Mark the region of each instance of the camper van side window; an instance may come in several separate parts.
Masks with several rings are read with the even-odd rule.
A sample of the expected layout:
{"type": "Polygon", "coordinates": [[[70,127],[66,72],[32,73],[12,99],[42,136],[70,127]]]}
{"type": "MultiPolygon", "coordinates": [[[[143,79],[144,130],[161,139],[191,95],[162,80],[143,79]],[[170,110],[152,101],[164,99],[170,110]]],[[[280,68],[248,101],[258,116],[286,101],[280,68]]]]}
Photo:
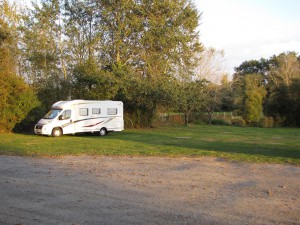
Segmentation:
{"type": "Polygon", "coordinates": [[[92,114],[101,114],[101,109],[99,108],[93,108],[92,110],[92,114]]]}
{"type": "Polygon", "coordinates": [[[88,108],[80,108],[79,111],[79,115],[82,116],[88,116],[88,108]]]}
{"type": "Polygon", "coordinates": [[[71,110],[66,110],[61,114],[63,115],[63,119],[70,119],[71,117],[71,110]]]}
{"type": "Polygon", "coordinates": [[[117,108],[108,108],[107,111],[107,115],[117,115],[117,108]]]}

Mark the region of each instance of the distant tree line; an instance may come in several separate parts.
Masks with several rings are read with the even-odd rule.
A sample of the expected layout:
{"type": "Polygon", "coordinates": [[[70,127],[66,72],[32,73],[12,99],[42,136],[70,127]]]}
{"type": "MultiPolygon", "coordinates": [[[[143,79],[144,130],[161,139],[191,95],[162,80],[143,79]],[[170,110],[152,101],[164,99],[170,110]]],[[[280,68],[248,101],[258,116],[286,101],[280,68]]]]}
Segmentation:
{"type": "Polygon", "coordinates": [[[256,123],[263,114],[273,117],[284,125],[299,125],[299,119],[294,116],[299,110],[299,57],[294,53],[284,53],[267,60],[245,62],[236,69],[233,81],[229,81],[219,68],[218,58],[223,56],[222,52],[204,48],[199,41],[199,22],[201,15],[197,10],[192,0],[163,1],[159,0],[87,0],[42,0],[38,3],[32,2],[32,7],[22,8],[17,4],[11,4],[6,0],[0,0],[0,114],[0,131],[10,131],[17,128],[22,129],[31,127],[49,108],[55,101],[73,99],[89,99],[98,100],[107,99],[124,101],[125,110],[125,120],[135,127],[146,127],[151,125],[158,112],[180,112],[185,114],[185,124],[189,122],[190,112],[201,111],[207,112],[209,124],[215,110],[233,111],[242,116],[247,123],[256,123]],[[216,77],[220,77],[219,81],[214,81],[216,77]]]}
{"type": "Polygon", "coordinates": [[[252,60],[243,62],[240,66],[235,68],[235,72],[232,83],[232,87],[235,97],[234,102],[237,112],[245,118],[246,122],[253,123],[259,122],[262,114],[273,118],[275,123],[282,126],[300,126],[300,56],[293,52],[288,52],[273,56],[268,59],[262,58],[259,60],[252,60]]]}

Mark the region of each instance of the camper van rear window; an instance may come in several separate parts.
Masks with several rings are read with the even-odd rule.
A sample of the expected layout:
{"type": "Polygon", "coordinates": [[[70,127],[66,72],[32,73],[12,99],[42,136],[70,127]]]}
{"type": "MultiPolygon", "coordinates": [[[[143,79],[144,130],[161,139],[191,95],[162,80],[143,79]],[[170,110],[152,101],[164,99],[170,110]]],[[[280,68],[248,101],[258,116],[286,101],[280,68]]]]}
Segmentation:
{"type": "Polygon", "coordinates": [[[101,109],[99,108],[93,108],[92,110],[92,114],[101,114],[101,109]]]}
{"type": "Polygon", "coordinates": [[[88,116],[88,108],[80,108],[79,111],[79,115],[82,116],[88,116]]]}
{"type": "Polygon", "coordinates": [[[107,111],[107,115],[116,115],[117,113],[117,108],[108,108],[107,111]]]}

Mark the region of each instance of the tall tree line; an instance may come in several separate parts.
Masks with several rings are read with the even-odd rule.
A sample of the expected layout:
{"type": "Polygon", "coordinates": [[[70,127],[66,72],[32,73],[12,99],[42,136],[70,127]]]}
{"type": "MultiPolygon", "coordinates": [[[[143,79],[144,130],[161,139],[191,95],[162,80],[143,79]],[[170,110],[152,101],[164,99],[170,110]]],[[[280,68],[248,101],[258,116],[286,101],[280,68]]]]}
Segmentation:
{"type": "Polygon", "coordinates": [[[44,114],[54,102],[67,99],[122,100],[125,106],[125,120],[135,126],[150,126],[158,111],[168,112],[172,111],[184,113],[187,125],[191,113],[197,111],[206,111],[210,124],[215,110],[236,111],[248,124],[258,124],[263,115],[273,117],[279,125],[300,126],[299,115],[299,85],[300,57],[294,52],[283,53],[268,59],[246,61],[236,68],[233,80],[229,81],[222,71],[221,61],[224,53],[211,48],[204,48],[199,41],[199,22],[201,15],[197,10],[192,0],[41,0],[27,8],[22,8],[16,4],[9,4],[7,0],[0,0],[1,9],[0,26],[0,73],[1,77],[0,100],[0,130],[10,130],[19,123],[21,127],[30,127],[28,123],[34,122],[44,114]],[[26,123],[20,122],[25,118],[26,123]]]}
{"type": "MultiPolygon", "coordinates": [[[[42,0],[37,3],[32,2],[32,6],[18,11],[19,20],[16,26],[16,45],[18,50],[16,68],[18,76],[23,78],[36,94],[41,103],[39,112],[43,112],[50,107],[53,102],[64,99],[115,99],[122,100],[125,104],[127,116],[137,125],[150,126],[158,107],[177,109],[181,107],[176,100],[184,94],[179,90],[182,85],[190,83],[195,86],[196,80],[192,79],[198,56],[202,49],[197,29],[199,25],[200,14],[191,0],[178,0],[172,1],[150,0],[42,0]]],[[[190,95],[190,91],[187,87],[184,95],[190,95]]],[[[198,89],[203,90],[203,85],[197,85],[198,89]]]]}

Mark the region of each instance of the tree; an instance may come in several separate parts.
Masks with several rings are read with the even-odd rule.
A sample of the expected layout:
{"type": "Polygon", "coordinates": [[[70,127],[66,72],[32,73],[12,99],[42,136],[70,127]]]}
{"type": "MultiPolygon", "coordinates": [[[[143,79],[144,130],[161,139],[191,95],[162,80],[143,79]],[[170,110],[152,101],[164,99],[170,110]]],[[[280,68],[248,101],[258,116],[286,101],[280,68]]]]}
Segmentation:
{"type": "Polygon", "coordinates": [[[244,93],[243,112],[243,116],[245,120],[249,123],[258,123],[261,118],[263,114],[263,99],[266,95],[266,91],[263,85],[263,80],[261,75],[257,74],[249,74],[244,77],[244,86],[245,88],[244,93]]]}
{"type": "Polygon", "coordinates": [[[225,106],[225,104],[230,103],[229,97],[231,88],[229,83],[224,81],[227,76],[223,65],[224,51],[217,50],[213,48],[204,48],[203,52],[199,53],[199,58],[197,61],[197,66],[195,70],[195,74],[193,78],[197,80],[201,80],[204,84],[201,98],[202,100],[200,109],[206,112],[208,117],[208,123],[211,124],[213,114],[216,110],[221,108],[221,102],[222,98],[228,101],[224,101],[224,105],[224,109],[228,109],[232,106],[225,106]]]}
{"type": "Polygon", "coordinates": [[[173,103],[178,106],[177,107],[178,111],[184,113],[185,119],[185,125],[188,125],[188,119],[191,112],[196,111],[200,111],[203,107],[205,100],[204,93],[204,89],[207,82],[207,81],[203,80],[199,80],[197,81],[183,82],[179,82],[178,81],[177,86],[174,86],[174,90],[176,87],[175,99],[174,97],[175,102],[173,103]]]}
{"type": "Polygon", "coordinates": [[[232,82],[228,80],[228,76],[226,75],[224,75],[221,80],[221,86],[219,91],[220,95],[220,109],[221,111],[232,112],[234,109],[235,111],[234,98],[234,94],[232,86],[232,82]]]}
{"type": "Polygon", "coordinates": [[[243,62],[240,66],[236,67],[235,68],[235,72],[234,76],[242,76],[248,74],[258,74],[265,75],[269,72],[270,68],[273,64],[272,60],[268,60],[264,58],[259,59],[261,60],[251,60],[243,62]]]}
{"type": "Polygon", "coordinates": [[[59,0],[43,0],[39,4],[33,3],[33,9],[28,9],[28,13],[23,18],[24,23],[21,28],[23,35],[22,50],[24,53],[24,63],[25,67],[23,76],[27,78],[29,84],[37,91],[39,98],[43,103],[46,108],[50,107],[55,101],[68,98],[69,94],[68,77],[67,72],[63,39],[63,33],[61,9],[61,5],[59,0]]]}
{"type": "Polygon", "coordinates": [[[101,21],[100,16],[103,10],[100,4],[103,1],[90,1],[70,0],[66,0],[64,6],[64,14],[63,21],[65,25],[64,35],[65,33],[67,40],[66,44],[68,49],[67,53],[71,64],[74,65],[80,65],[84,63],[88,60],[96,60],[98,54],[102,52],[102,49],[100,49],[100,45],[102,29],[101,27],[103,22],[101,21]]]}
{"type": "Polygon", "coordinates": [[[74,79],[73,87],[71,93],[74,98],[79,98],[96,100],[103,99],[114,99],[118,92],[121,81],[115,77],[111,70],[103,70],[92,58],[84,63],[83,63],[76,66],[73,71],[74,79]]]}
{"type": "Polygon", "coordinates": [[[289,119],[288,123],[294,126],[300,126],[300,116],[299,118],[300,112],[300,78],[296,78],[292,80],[289,91],[290,102],[290,106],[292,106],[289,114],[289,119]]]}
{"type": "Polygon", "coordinates": [[[274,117],[278,122],[282,121],[284,125],[294,126],[297,125],[299,126],[297,117],[294,112],[299,106],[297,99],[297,93],[294,88],[298,83],[299,78],[300,80],[300,62],[299,58],[295,52],[288,52],[286,53],[282,53],[277,56],[274,56],[271,58],[274,62],[274,66],[270,70],[268,78],[268,86],[267,84],[268,92],[267,99],[265,105],[265,110],[266,114],[274,117]]]}
{"type": "Polygon", "coordinates": [[[204,98],[203,105],[202,109],[207,112],[208,118],[208,123],[211,124],[212,120],[213,112],[214,114],[215,110],[220,109],[221,105],[222,94],[223,86],[218,84],[210,83],[209,83],[205,86],[204,93],[204,98]]]}
{"type": "Polygon", "coordinates": [[[204,48],[204,50],[200,53],[199,54],[199,59],[197,59],[197,65],[195,71],[195,79],[204,79],[216,84],[220,84],[226,73],[223,64],[224,57],[225,53],[221,50],[217,50],[213,48],[204,48]]]}
{"type": "Polygon", "coordinates": [[[294,52],[289,52],[287,53],[281,53],[281,54],[277,56],[273,56],[271,60],[276,61],[276,68],[275,66],[270,69],[270,72],[268,78],[270,85],[280,86],[278,85],[283,84],[289,87],[291,84],[293,79],[295,79],[300,78],[300,61],[297,57],[296,53],[294,52]]]}
{"type": "Polygon", "coordinates": [[[140,118],[139,122],[149,127],[156,112],[157,106],[163,105],[168,108],[175,97],[174,83],[190,78],[194,71],[198,54],[202,49],[199,39],[198,27],[200,16],[192,0],[162,1],[158,0],[148,1],[132,0],[103,0],[99,1],[93,0],[84,1],[80,0],[41,0],[38,4],[33,2],[32,7],[25,10],[19,32],[21,38],[18,42],[21,52],[20,73],[37,93],[43,107],[47,108],[58,100],[73,98],[102,99],[106,98],[122,100],[128,108],[126,109],[132,118],[140,118]]]}
{"type": "Polygon", "coordinates": [[[149,125],[154,117],[156,109],[159,104],[165,104],[170,102],[170,84],[176,79],[180,79],[191,74],[194,68],[196,55],[201,49],[196,30],[200,17],[193,3],[189,0],[163,1],[128,1],[124,0],[118,1],[81,1],[73,0],[66,3],[66,15],[71,21],[67,27],[67,35],[71,43],[75,43],[74,53],[80,53],[76,60],[73,72],[76,87],[83,87],[75,90],[87,90],[85,94],[91,93],[91,97],[100,96],[103,89],[96,87],[107,87],[107,92],[112,91],[108,96],[124,101],[134,118],[142,117],[141,121],[149,125]],[[78,73],[78,68],[82,68],[92,61],[99,65],[96,70],[99,76],[93,76],[94,72],[85,70],[85,75],[78,73]],[[90,54],[84,54],[91,47],[90,54]],[[86,89],[80,83],[90,86],[86,89]],[[110,82],[114,87],[108,87],[110,82]],[[89,13],[91,9],[94,13],[89,13]]]}
{"type": "MultiPolygon", "coordinates": [[[[0,132],[5,132],[12,131],[15,125],[23,120],[27,115],[31,109],[38,105],[37,99],[32,89],[25,83],[23,79],[16,74],[17,67],[16,64],[17,40],[14,32],[12,32],[16,30],[9,24],[13,24],[5,21],[3,18],[7,14],[2,14],[0,21],[0,113],[0,132]]],[[[4,19],[8,20],[11,18],[7,17],[4,19]]],[[[4,5],[8,3],[4,1],[4,5]]],[[[10,7],[7,4],[6,7],[10,7]]]]}
{"type": "MultiPolygon", "coordinates": [[[[288,125],[295,125],[297,120],[293,115],[292,111],[298,107],[297,102],[291,99],[295,99],[295,91],[292,95],[291,85],[297,85],[297,81],[300,77],[300,63],[299,56],[294,52],[285,52],[278,55],[274,55],[268,59],[252,60],[243,62],[240,66],[235,68],[236,73],[234,74],[233,85],[234,92],[236,96],[236,107],[242,112],[245,105],[245,80],[244,78],[248,72],[254,72],[260,75],[262,80],[262,86],[264,86],[267,92],[263,102],[263,110],[265,115],[274,117],[276,122],[279,124],[288,125]]],[[[252,93],[251,98],[252,100],[260,98],[252,93]]],[[[251,104],[248,101],[249,109],[251,104]]]]}

